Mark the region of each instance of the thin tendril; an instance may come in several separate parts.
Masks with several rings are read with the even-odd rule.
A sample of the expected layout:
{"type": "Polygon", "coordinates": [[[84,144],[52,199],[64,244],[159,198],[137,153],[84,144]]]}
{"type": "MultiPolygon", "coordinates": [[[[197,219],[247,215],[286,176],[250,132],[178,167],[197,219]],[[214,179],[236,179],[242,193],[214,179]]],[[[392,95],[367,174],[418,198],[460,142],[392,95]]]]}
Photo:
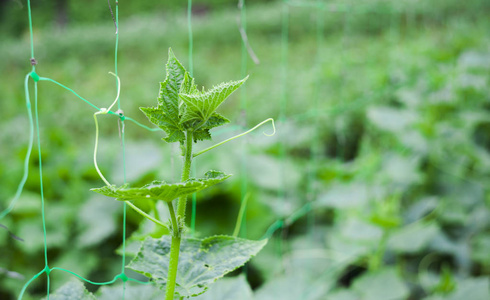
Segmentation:
{"type": "Polygon", "coordinates": [[[193,158],[215,148],[219,146],[235,139],[243,136],[253,131],[264,124],[270,121],[272,124],[273,129],[273,133],[272,134],[268,134],[264,132],[263,134],[267,136],[271,136],[275,135],[276,131],[276,130],[273,118],[268,118],[247,131],[232,137],[214,145],[210,147],[193,154],[193,158]]]}
{"type": "Polygon", "coordinates": [[[125,201],[125,203],[135,210],[137,212],[146,218],[159,225],[162,226],[168,230],[169,229],[167,225],[147,214],[132,203],[129,201],[125,201]]]}
{"type": "Polygon", "coordinates": [[[115,74],[111,72],[108,73],[116,77],[118,82],[117,87],[117,94],[116,98],[109,108],[106,110],[110,111],[114,105],[118,102],[120,94],[120,80],[119,76],[118,76],[115,74]]]}
{"type": "Polygon", "coordinates": [[[98,146],[99,132],[99,128],[97,119],[97,115],[100,114],[104,114],[104,112],[100,111],[95,113],[94,114],[94,118],[96,130],[95,143],[93,159],[96,170],[99,175],[104,182],[107,186],[110,186],[110,184],[103,175],[100,170],[97,163],[97,152],[98,146]]]}

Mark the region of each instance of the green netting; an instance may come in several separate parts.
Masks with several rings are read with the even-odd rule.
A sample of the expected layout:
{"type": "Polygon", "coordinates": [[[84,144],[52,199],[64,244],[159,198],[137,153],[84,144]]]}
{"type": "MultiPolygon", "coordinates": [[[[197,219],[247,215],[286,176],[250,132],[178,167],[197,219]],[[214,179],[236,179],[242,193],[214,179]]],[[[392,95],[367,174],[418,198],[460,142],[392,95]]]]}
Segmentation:
{"type": "MultiPolygon", "coordinates": [[[[41,208],[44,244],[44,256],[45,268],[31,278],[24,286],[19,295],[18,299],[22,299],[23,295],[30,284],[45,272],[47,279],[47,299],[49,299],[50,287],[50,273],[53,271],[60,271],[68,273],[77,277],[82,280],[95,285],[104,285],[111,284],[121,279],[123,283],[123,300],[124,296],[125,282],[129,280],[147,284],[132,278],[128,278],[125,274],[125,251],[123,249],[122,260],[122,264],[121,273],[116,275],[111,281],[103,282],[95,282],[85,278],[69,270],[62,268],[49,266],[48,255],[48,246],[46,238],[45,201],[44,197],[43,178],[41,139],[39,122],[38,103],[38,81],[46,81],[54,83],[69,91],[82,100],[100,112],[118,116],[122,124],[121,140],[123,147],[123,164],[124,182],[126,177],[124,149],[124,121],[131,118],[127,118],[120,112],[117,113],[104,108],[99,108],[76,93],[75,91],[52,79],[38,76],[35,70],[36,61],[34,54],[33,36],[31,10],[30,1],[28,0],[29,25],[31,45],[31,58],[32,70],[26,77],[25,84],[25,90],[26,104],[30,122],[31,134],[24,172],[24,176],[19,186],[18,191],[7,210],[2,213],[1,218],[8,214],[13,208],[19,197],[28,175],[27,163],[31,154],[34,126],[32,120],[32,116],[28,83],[28,77],[32,78],[34,82],[34,113],[35,125],[38,148],[38,153],[40,181],[41,208]]],[[[118,23],[118,5],[116,0],[116,17],[114,21],[116,28],[115,55],[115,74],[117,78],[117,56],[118,40],[119,34],[117,29],[118,23]]],[[[125,248],[126,210],[126,204],[123,204],[123,248],[125,248]]],[[[116,99],[120,111],[121,105],[119,99],[119,80],[116,80],[116,88],[118,95],[116,99]]],[[[135,124],[148,129],[149,128],[133,120],[135,124]]]]}

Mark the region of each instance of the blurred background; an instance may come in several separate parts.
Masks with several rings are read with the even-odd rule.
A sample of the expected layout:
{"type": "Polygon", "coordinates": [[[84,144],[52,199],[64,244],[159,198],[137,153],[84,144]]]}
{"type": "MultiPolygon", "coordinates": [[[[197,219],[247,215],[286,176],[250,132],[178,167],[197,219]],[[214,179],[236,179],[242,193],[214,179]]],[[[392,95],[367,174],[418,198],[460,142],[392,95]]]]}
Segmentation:
{"type": "MultiPolygon", "coordinates": [[[[245,273],[256,299],[365,299],[490,299],[489,277],[490,273],[490,81],[490,1],[486,0],[372,0],[284,1],[248,0],[240,11],[237,1],[213,0],[194,0],[192,5],[193,71],[198,85],[208,86],[250,75],[246,85],[218,109],[233,122],[214,132],[213,141],[196,147],[203,148],[241,132],[270,117],[276,120],[277,134],[269,138],[261,133],[273,131],[269,124],[241,140],[235,140],[195,159],[197,177],[211,168],[234,174],[230,180],[197,195],[196,235],[232,234],[242,198],[248,198],[246,221],[240,235],[252,239],[271,238],[265,249],[238,273],[245,273]],[[260,62],[256,64],[243,44],[240,29],[246,32],[250,47],[260,62]]],[[[92,107],[50,82],[39,82],[39,109],[49,266],[63,267],[95,281],[109,281],[120,271],[123,211],[119,202],[95,194],[88,189],[104,185],[92,164],[95,130],[92,107]]],[[[114,63],[115,27],[106,1],[41,0],[31,2],[37,73],[66,85],[99,107],[108,107],[115,98],[114,63]]],[[[125,114],[151,127],[138,107],[155,105],[160,82],[164,80],[168,47],[189,69],[189,32],[187,22],[187,1],[119,1],[118,73],[121,80],[121,105],[125,114]]],[[[7,208],[22,177],[29,135],[23,84],[25,75],[31,70],[27,5],[25,0],[4,0],[0,2],[0,100],[0,211],[7,208]]],[[[29,177],[16,207],[0,223],[25,241],[12,238],[6,228],[0,228],[0,299],[16,299],[26,281],[44,268],[38,153],[34,150],[29,163],[29,177]]],[[[162,142],[162,132],[149,132],[126,121],[126,149],[127,181],[136,186],[158,179],[174,182],[180,178],[179,148],[162,142]]],[[[99,165],[111,184],[123,183],[123,160],[116,117],[99,117],[100,134],[99,165]]],[[[149,235],[158,236],[158,231],[129,209],[127,227],[128,255],[134,255],[140,240],[149,235]]],[[[24,299],[39,299],[46,296],[46,275],[30,284],[24,299]]],[[[52,272],[51,291],[71,280],[66,273],[52,272]]],[[[98,288],[87,284],[87,289],[93,292],[98,288]]]]}

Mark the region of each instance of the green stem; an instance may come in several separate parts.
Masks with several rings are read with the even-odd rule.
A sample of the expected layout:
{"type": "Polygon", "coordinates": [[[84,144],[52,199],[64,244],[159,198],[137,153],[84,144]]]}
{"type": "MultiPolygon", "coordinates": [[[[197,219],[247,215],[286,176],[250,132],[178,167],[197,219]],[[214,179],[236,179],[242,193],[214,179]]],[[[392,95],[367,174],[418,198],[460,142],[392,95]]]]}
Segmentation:
{"type": "MultiPolygon", "coordinates": [[[[177,217],[176,217],[172,202],[168,202],[172,225],[173,230],[172,235],[171,245],[169,266],[167,283],[165,300],[173,300],[178,266],[178,262],[180,250],[181,236],[182,231],[181,224],[185,224],[185,212],[187,199],[187,195],[179,198],[177,212],[177,217]]],[[[186,133],[185,149],[184,158],[184,163],[181,180],[183,182],[187,181],[190,176],[192,157],[193,135],[192,131],[188,130],[186,133]]]]}
{"type": "Polygon", "coordinates": [[[179,224],[175,215],[175,213],[172,202],[167,202],[168,205],[171,218],[172,226],[172,234],[176,236],[180,236],[179,224]]]}
{"type": "MultiPolygon", "coordinates": [[[[186,133],[185,151],[184,156],[184,164],[182,173],[181,182],[184,182],[188,180],[190,176],[192,157],[193,157],[192,153],[193,139],[193,132],[189,130],[186,133]]],[[[184,220],[185,218],[186,204],[187,200],[187,196],[183,196],[179,198],[177,213],[177,215],[184,220]]]]}
{"type": "Polygon", "coordinates": [[[241,225],[243,221],[243,217],[245,213],[246,209],[247,202],[250,194],[248,192],[243,199],[240,208],[235,227],[235,229],[233,233],[233,237],[237,237],[240,232],[241,225]]]}
{"type": "Polygon", "coordinates": [[[165,300],[174,300],[174,292],[175,288],[177,271],[178,267],[178,262],[180,249],[181,237],[179,236],[172,235],[169,266],[168,274],[168,278],[166,290],[165,300]]]}

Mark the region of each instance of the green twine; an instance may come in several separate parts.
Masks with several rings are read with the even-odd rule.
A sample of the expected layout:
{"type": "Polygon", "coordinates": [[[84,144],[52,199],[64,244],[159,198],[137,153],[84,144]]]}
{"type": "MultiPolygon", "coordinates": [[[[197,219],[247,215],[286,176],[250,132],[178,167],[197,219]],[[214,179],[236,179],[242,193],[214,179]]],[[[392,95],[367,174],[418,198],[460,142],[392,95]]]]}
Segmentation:
{"type": "Polygon", "coordinates": [[[25,77],[24,85],[26,104],[28,114],[29,124],[29,142],[26,154],[24,160],[24,165],[23,176],[17,188],[15,195],[10,204],[5,210],[0,213],[0,219],[4,218],[4,217],[10,213],[15,206],[23,190],[25,184],[27,180],[29,172],[29,161],[33,146],[34,134],[34,126],[31,106],[28,87],[28,81],[30,74],[25,77]]]}
{"type": "MultiPolygon", "coordinates": [[[[192,78],[193,74],[193,42],[192,19],[192,0],[188,0],[187,14],[188,34],[189,45],[188,48],[189,70],[189,73],[192,78]]],[[[191,235],[194,236],[195,234],[195,229],[197,209],[197,194],[193,192],[192,196],[191,207],[192,207],[191,214],[191,235]]],[[[194,177],[196,176],[196,164],[194,163],[191,167],[191,176],[194,177]]]]}
{"type": "MultiPolygon", "coordinates": [[[[247,156],[247,141],[245,138],[242,142],[240,175],[241,181],[241,202],[239,215],[236,228],[241,228],[241,232],[235,231],[233,236],[237,236],[240,232],[240,236],[245,238],[247,234],[246,231],[246,207],[248,196],[247,189],[248,191],[248,179],[247,156]]],[[[246,20],[246,11],[245,0],[239,0],[240,16],[240,23],[242,35],[241,52],[241,77],[243,78],[247,76],[247,65],[248,59],[247,46],[247,42],[244,38],[246,34],[247,25],[246,20]]],[[[247,87],[243,86],[240,93],[241,98],[242,126],[247,127],[247,87]]]]}
{"type": "Polygon", "coordinates": [[[188,28],[188,32],[189,46],[188,50],[189,54],[189,73],[192,78],[193,74],[193,41],[192,20],[192,0],[188,0],[187,16],[188,28]]]}
{"type": "MultiPolygon", "coordinates": [[[[317,79],[315,83],[313,100],[314,98],[313,123],[314,123],[313,138],[310,148],[310,165],[307,180],[307,201],[309,205],[316,197],[316,177],[320,153],[320,137],[319,128],[320,124],[319,113],[320,92],[322,84],[321,79],[322,53],[321,48],[323,44],[324,34],[324,14],[322,10],[324,4],[320,2],[320,8],[317,12],[316,29],[316,52],[315,65],[314,67],[317,79]]],[[[307,219],[308,227],[308,231],[312,236],[314,225],[314,215],[311,210],[308,210],[308,221],[307,219]]]]}
{"type": "MultiPolygon", "coordinates": [[[[99,111],[103,110],[81,96],[72,89],[50,78],[43,77],[39,77],[39,81],[48,81],[53,83],[72,93],[73,94],[78,98],[82,100],[92,107],[99,111]]],[[[122,121],[126,120],[130,121],[136,125],[146,130],[155,132],[156,131],[164,131],[160,128],[151,128],[147,126],[142,124],[130,117],[111,111],[107,111],[107,114],[118,116],[122,121]]],[[[35,79],[35,76],[39,76],[36,73],[32,72],[28,75],[34,79],[35,79]]],[[[116,102],[119,103],[119,101],[116,102]]]]}
{"type": "MultiPolygon", "coordinates": [[[[288,79],[288,67],[289,45],[289,7],[286,0],[284,0],[282,7],[282,18],[281,49],[281,60],[282,78],[280,105],[279,120],[284,123],[286,119],[286,112],[288,93],[287,89],[288,85],[287,83],[288,79]]],[[[279,156],[281,164],[281,183],[278,192],[278,198],[283,201],[287,201],[286,197],[285,166],[286,155],[285,142],[281,141],[279,149],[279,156]]],[[[278,256],[283,258],[283,240],[281,237],[278,241],[278,256]]],[[[281,228],[284,236],[285,234],[284,222],[280,222],[281,228]]],[[[284,135],[281,135],[282,138],[284,135]]]]}
{"type": "MultiPolygon", "coordinates": [[[[119,37],[118,30],[116,32],[115,55],[115,73],[116,81],[117,97],[113,104],[107,109],[97,107],[70,88],[52,79],[39,76],[35,71],[35,65],[33,40],[32,19],[30,1],[27,0],[31,46],[31,57],[32,71],[26,75],[24,84],[26,103],[28,113],[30,128],[30,136],[28,150],[24,160],[24,172],[22,180],[19,184],[15,195],[8,208],[0,214],[0,219],[10,212],[19,198],[28,177],[28,165],[34,138],[34,122],[31,107],[28,83],[29,76],[34,80],[34,100],[35,106],[34,113],[36,134],[37,138],[40,181],[41,209],[44,246],[44,257],[45,267],[25,283],[19,295],[18,300],[22,298],[29,285],[45,272],[47,276],[47,299],[49,300],[50,288],[51,283],[50,276],[51,271],[58,270],[68,273],[88,283],[95,285],[104,285],[111,284],[120,278],[123,283],[123,300],[125,295],[126,281],[132,281],[147,284],[149,283],[126,277],[124,272],[125,268],[126,222],[126,203],[124,203],[123,224],[123,244],[122,267],[121,273],[115,276],[111,281],[101,282],[93,282],[71,271],[59,267],[49,268],[48,257],[45,206],[43,179],[42,158],[38,103],[38,81],[49,81],[67,90],[86,103],[98,111],[94,115],[97,128],[98,126],[96,116],[99,114],[111,114],[119,117],[122,123],[121,142],[122,140],[124,183],[126,181],[125,144],[124,125],[124,121],[128,120],[145,129],[152,131],[157,131],[162,130],[147,127],[132,119],[123,115],[121,111],[116,113],[110,110],[117,101],[119,110],[120,108],[119,94],[120,88],[120,82],[117,73],[117,57],[118,41],[119,37]]],[[[116,0],[116,21],[115,19],[116,30],[118,27],[118,3],[116,0]]],[[[98,129],[96,134],[98,138],[98,129]]]]}
{"type": "MultiPolygon", "coordinates": [[[[31,9],[30,0],[27,0],[28,12],[29,26],[30,40],[31,58],[32,59],[34,59],[34,52],[33,33],[32,20],[31,9]]],[[[35,68],[33,65],[33,72],[35,68]]]]}
{"type": "MultiPolygon", "coordinates": [[[[44,251],[45,265],[48,269],[47,246],[46,228],[45,219],[45,204],[44,193],[43,180],[42,157],[41,143],[40,134],[39,117],[38,110],[38,94],[37,81],[34,84],[34,99],[35,107],[34,111],[37,140],[38,148],[38,152],[40,184],[41,205],[42,221],[43,229],[44,251]]],[[[48,276],[49,279],[49,273],[48,276]]]]}
{"type": "Polygon", "coordinates": [[[100,111],[100,109],[89,101],[82,97],[80,95],[70,88],[69,88],[62,84],[52,79],[43,77],[40,77],[39,80],[42,81],[48,81],[53,83],[69,91],[77,97],[87,103],[87,104],[100,111]]]}

